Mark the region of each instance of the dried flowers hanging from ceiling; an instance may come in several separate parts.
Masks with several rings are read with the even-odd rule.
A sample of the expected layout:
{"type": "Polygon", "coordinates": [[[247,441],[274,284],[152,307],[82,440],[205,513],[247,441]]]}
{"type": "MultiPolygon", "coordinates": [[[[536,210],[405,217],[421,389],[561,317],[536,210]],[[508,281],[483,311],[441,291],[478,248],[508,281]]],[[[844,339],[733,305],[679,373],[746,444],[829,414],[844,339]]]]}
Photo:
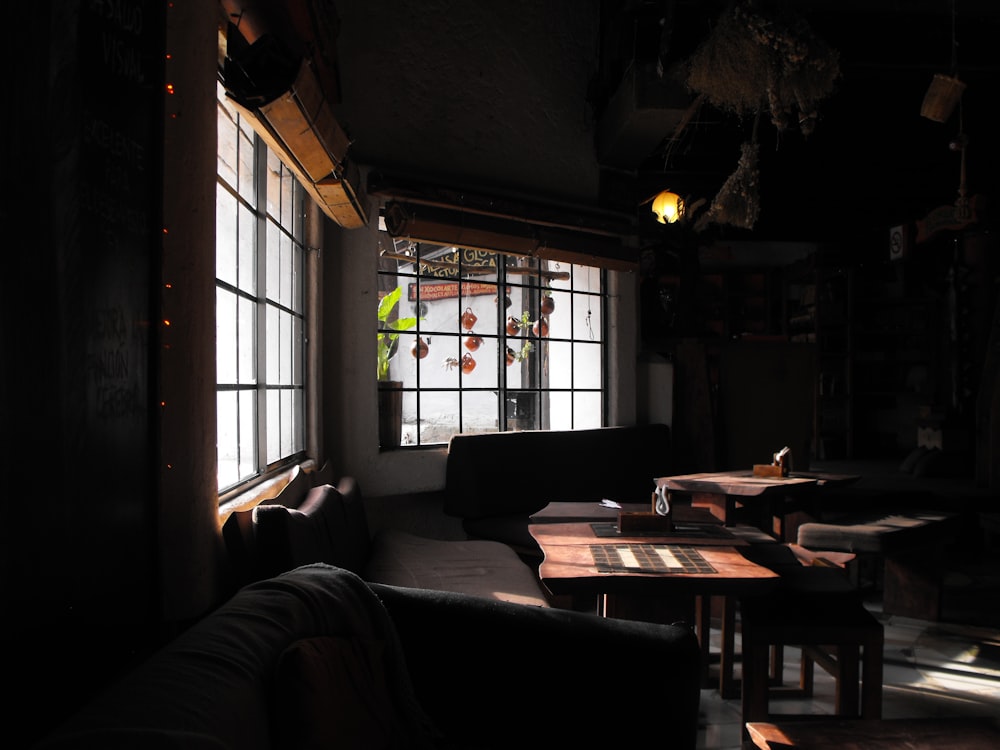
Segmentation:
{"type": "Polygon", "coordinates": [[[749,0],[737,0],[720,17],[710,33],[682,68],[685,83],[693,91],[703,95],[716,108],[742,116],[768,111],[773,124],[781,131],[789,127],[795,114],[802,134],[809,135],[816,125],[819,103],[831,94],[839,73],[839,54],[814,34],[808,23],[790,9],[771,10],[766,3],[749,0]]]}
{"type": "Polygon", "coordinates": [[[736,0],[719,18],[709,35],[682,66],[680,74],[685,84],[702,100],[722,111],[742,117],[754,116],[753,137],[742,145],[738,165],[694,227],[698,232],[713,222],[752,230],[759,212],[759,180],[757,126],[761,115],[766,112],[780,133],[796,122],[803,136],[811,135],[817,123],[819,103],[830,95],[840,74],[838,53],[815,35],[806,21],[785,6],[775,10],[768,2],[754,0],[736,0]]]}
{"type": "Polygon", "coordinates": [[[708,210],[700,216],[694,226],[695,231],[701,231],[710,223],[731,225],[739,228],[752,229],[757,219],[759,211],[759,174],[758,165],[759,147],[756,141],[744,143],[741,147],[741,155],[736,169],[727,179],[717,194],[708,210]]]}

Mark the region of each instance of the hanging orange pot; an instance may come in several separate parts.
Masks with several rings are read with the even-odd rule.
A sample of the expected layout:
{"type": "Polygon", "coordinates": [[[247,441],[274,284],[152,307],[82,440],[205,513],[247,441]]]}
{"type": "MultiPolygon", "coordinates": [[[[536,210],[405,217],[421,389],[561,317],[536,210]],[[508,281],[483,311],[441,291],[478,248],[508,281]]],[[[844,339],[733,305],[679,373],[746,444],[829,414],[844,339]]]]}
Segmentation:
{"type": "Polygon", "coordinates": [[[427,356],[429,349],[428,344],[420,337],[415,341],[411,348],[411,355],[417,358],[422,359],[427,356]]]}
{"type": "Polygon", "coordinates": [[[476,360],[468,352],[462,357],[461,364],[462,372],[465,374],[469,374],[476,368],[476,360]]]}
{"type": "Polygon", "coordinates": [[[461,324],[464,329],[471,330],[474,326],[478,319],[469,306],[461,316],[461,324]]]}
{"type": "Polygon", "coordinates": [[[535,321],[532,327],[532,330],[535,335],[541,337],[547,337],[549,330],[549,325],[546,317],[542,317],[535,321]]]}
{"type": "Polygon", "coordinates": [[[508,335],[514,336],[519,334],[520,330],[520,322],[517,318],[513,316],[509,316],[506,323],[506,331],[508,335]]]}
{"type": "Polygon", "coordinates": [[[465,339],[464,344],[467,349],[471,351],[475,351],[479,349],[482,345],[483,341],[482,337],[475,335],[470,335],[465,339]]]}

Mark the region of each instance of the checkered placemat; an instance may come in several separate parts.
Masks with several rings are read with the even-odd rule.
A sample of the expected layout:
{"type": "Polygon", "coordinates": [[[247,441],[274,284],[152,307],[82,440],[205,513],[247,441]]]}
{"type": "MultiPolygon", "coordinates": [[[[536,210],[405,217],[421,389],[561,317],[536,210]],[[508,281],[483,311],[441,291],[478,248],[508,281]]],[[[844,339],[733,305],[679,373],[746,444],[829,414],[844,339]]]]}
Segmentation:
{"type": "Polygon", "coordinates": [[[624,543],[620,544],[592,544],[590,548],[595,565],[600,572],[696,573],[716,573],[715,569],[707,562],[696,548],[690,546],[667,544],[624,543]]]}

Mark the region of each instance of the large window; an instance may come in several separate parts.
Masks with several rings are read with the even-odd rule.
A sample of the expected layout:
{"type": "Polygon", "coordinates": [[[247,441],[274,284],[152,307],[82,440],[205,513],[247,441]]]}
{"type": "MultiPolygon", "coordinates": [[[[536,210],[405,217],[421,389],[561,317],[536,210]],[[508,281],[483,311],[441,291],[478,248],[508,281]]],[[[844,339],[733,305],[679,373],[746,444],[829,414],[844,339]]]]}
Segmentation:
{"type": "Polygon", "coordinates": [[[218,481],[220,493],[297,457],[305,448],[304,341],[304,189],[228,102],[221,83],[218,88],[218,173],[216,219],[216,308],[218,481]]]}
{"type": "Polygon", "coordinates": [[[401,446],[445,444],[452,434],[531,429],[577,429],[602,426],[605,406],[604,272],[598,268],[383,237],[379,271],[379,300],[399,289],[399,302],[378,326],[386,342],[394,335],[393,320],[403,320],[405,325],[391,345],[388,379],[400,382],[403,388],[401,446]]]}

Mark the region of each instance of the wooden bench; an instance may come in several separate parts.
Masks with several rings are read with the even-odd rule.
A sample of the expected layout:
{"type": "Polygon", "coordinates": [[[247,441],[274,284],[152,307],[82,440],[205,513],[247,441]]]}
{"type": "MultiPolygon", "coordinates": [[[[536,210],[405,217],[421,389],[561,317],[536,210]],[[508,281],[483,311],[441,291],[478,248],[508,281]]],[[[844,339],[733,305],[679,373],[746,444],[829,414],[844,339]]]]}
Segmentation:
{"type": "Polygon", "coordinates": [[[881,584],[884,613],[930,620],[940,620],[943,585],[942,566],[946,544],[956,538],[960,520],[958,514],[942,512],[901,512],[886,514],[862,514],[830,522],[803,523],[798,527],[797,544],[822,556],[826,552],[844,552],[881,561],[881,584]]]}

